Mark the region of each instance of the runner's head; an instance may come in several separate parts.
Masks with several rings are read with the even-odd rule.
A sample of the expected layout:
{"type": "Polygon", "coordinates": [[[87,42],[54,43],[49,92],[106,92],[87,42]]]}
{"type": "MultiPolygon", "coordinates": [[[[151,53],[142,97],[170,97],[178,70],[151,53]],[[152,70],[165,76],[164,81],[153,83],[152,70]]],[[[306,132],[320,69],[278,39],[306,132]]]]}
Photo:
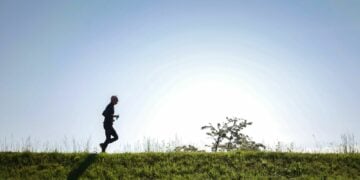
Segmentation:
{"type": "Polygon", "coordinates": [[[113,95],[112,97],[111,95],[111,103],[115,104],[114,105],[118,103],[118,99],[117,96],[113,95]]]}

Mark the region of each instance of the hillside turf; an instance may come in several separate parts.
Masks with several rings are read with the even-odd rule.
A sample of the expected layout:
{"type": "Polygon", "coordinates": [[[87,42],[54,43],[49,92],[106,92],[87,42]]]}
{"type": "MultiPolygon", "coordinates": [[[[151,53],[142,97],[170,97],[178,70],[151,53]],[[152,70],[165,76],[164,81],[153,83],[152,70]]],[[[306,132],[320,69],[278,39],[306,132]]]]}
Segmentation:
{"type": "Polygon", "coordinates": [[[176,153],[132,153],[110,154],[72,153],[26,153],[0,152],[0,179],[79,179],[77,178],[92,179],[220,179],[265,178],[286,179],[290,178],[303,179],[360,179],[360,154],[321,154],[299,153],[252,152],[207,153],[203,152],[176,153]]]}

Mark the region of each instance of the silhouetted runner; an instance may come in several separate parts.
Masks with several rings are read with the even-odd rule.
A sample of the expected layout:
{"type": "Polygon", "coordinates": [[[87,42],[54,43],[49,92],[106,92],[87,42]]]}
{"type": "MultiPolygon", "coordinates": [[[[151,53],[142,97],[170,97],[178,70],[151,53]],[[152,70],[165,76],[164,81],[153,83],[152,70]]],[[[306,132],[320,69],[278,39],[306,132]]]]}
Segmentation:
{"type": "Polygon", "coordinates": [[[118,119],[119,117],[119,115],[114,115],[114,106],[118,103],[118,99],[116,96],[112,96],[111,98],[111,102],[107,105],[106,109],[104,110],[102,114],[105,118],[103,123],[105,131],[106,139],[104,143],[100,143],[100,146],[102,150],[102,152],[105,152],[108,145],[109,144],[117,140],[118,138],[118,136],[114,128],[113,127],[114,117],[118,119]],[[113,136],[113,138],[110,137],[113,136]]]}

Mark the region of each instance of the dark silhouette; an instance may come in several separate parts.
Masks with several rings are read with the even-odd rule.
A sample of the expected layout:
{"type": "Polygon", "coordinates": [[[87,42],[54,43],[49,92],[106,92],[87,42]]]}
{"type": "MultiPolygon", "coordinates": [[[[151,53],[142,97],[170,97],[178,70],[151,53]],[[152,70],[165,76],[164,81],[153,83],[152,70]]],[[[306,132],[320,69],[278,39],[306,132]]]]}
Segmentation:
{"type": "Polygon", "coordinates": [[[103,123],[105,131],[106,139],[104,143],[100,143],[100,146],[102,150],[102,152],[105,152],[108,145],[109,144],[117,140],[118,138],[118,136],[114,128],[113,127],[114,118],[118,119],[119,117],[119,115],[114,115],[114,106],[118,103],[118,99],[116,96],[112,96],[111,98],[111,102],[107,105],[106,109],[104,110],[102,114],[105,118],[103,123]],[[110,137],[113,136],[113,138],[110,137]]]}
{"type": "Polygon", "coordinates": [[[96,157],[97,154],[89,154],[84,161],[80,163],[78,167],[73,169],[68,175],[67,179],[70,180],[74,180],[79,179],[79,178],[94,161],[95,161],[96,157]]]}

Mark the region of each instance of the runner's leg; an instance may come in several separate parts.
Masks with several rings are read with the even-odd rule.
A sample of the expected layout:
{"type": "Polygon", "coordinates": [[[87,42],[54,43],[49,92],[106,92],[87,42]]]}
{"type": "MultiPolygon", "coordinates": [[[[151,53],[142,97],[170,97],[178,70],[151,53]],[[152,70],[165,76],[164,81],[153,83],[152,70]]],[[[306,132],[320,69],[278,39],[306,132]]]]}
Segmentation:
{"type": "Polygon", "coordinates": [[[110,139],[109,142],[110,143],[114,142],[114,141],[118,140],[118,136],[114,128],[111,126],[109,129],[109,133],[114,137],[110,139]]]}

